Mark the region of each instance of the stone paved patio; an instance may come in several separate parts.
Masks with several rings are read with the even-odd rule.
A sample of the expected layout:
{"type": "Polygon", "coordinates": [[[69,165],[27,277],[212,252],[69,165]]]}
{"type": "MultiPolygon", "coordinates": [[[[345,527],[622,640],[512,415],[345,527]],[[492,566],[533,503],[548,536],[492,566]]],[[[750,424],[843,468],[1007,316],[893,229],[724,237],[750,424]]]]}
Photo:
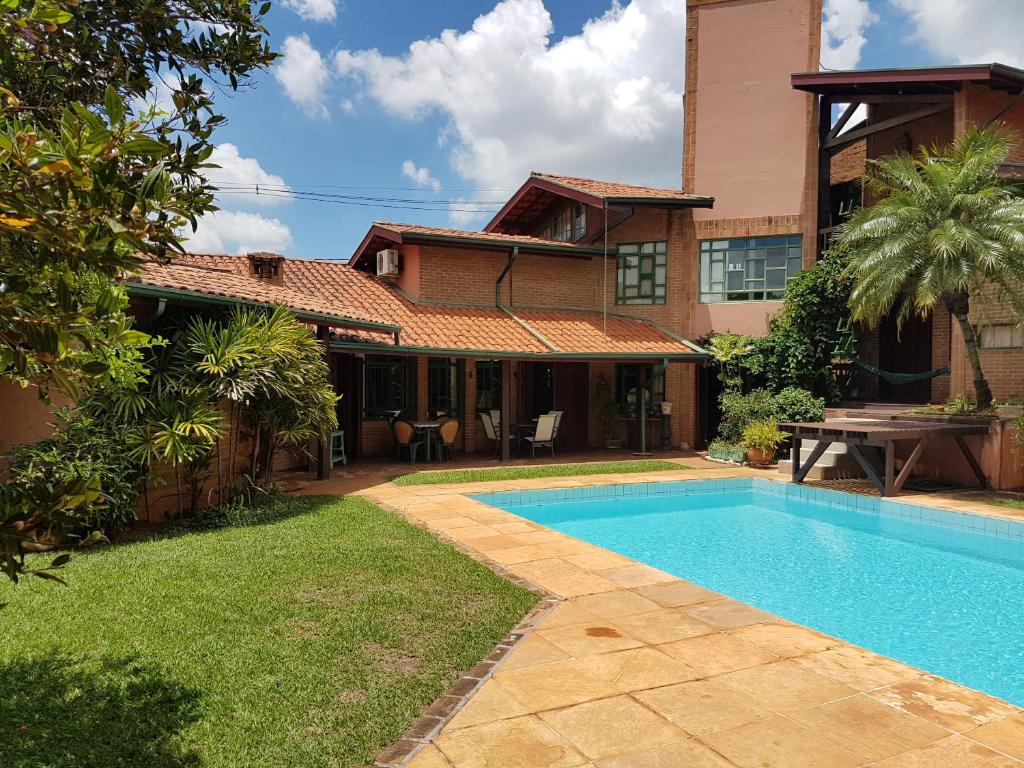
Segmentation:
{"type": "MultiPolygon", "coordinates": [[[[467,498],[473,492],[743,476],[756,473],[742,468],[438,486],[376,486],[361,493],[453,542],[471,554],[560,598],[445,724],[444,718],[407,765],[413,768],[494,768],[501,767],[693,768],[839,768],[871,765],[881,768],[1024,768],[1024,713],[1017,707],[792,623],[624,557],[467,498]]],[[[900,499],[998,515],[1002,510],[952,497],[905,494],[900,499]]]]}

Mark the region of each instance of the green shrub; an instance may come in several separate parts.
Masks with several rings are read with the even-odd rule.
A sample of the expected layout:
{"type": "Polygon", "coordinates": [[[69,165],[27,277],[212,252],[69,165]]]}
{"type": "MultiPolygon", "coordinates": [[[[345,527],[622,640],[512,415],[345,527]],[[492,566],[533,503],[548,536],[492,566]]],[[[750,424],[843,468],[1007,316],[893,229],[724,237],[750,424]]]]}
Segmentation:
{"type": "Polygon", "coordinates": [[[977,411],[977,407],[976,403],[965,395],[961,394],[955,396],[946,403],[943,411],[948,414],[970,414],[977,411]]]}
{"type": "Polygon", "coordinates": [[[756,389],[745,395],[730,393],[723,395],[721,399],[722,417],[719,428],[719,439],[728,442],[742,441],[745,428],[753,422],[769,420],[779,422],[808,421],[821,421],[824,417],[824,399],[815,397],[808,391],[793,387],[787,387],[777,394],[764,389],[756,389]]]}
{"type": "Polygon", "coordinates": [[[746,445],[741,442],[729,442],[721,440],[714,440],[708,447],[708,456],[712,458],[727,460],[742,464],[746,459],[746,445]]]}
{"type": "Polygon", "coordinates": [[[773,420],[760,420],[748,424],[743,432],[743,441],[747,447],[774,453],[782,442],[788,438],[787,434],[779,430],[777,422],[773,420]]]}
{"type": "Polygon", "coordinates": [[[777,422],[810,422],[824,420],[825,398],[816,397],[809,391],[795,387],[786,387],[774,396],[774,414],[777,422]]]}
{"type": "Polygon", "coordinates": [[[200,509],[188,525],[193,528],[208,529],[230,528],[257,525],[273,522],[309,511],[308,500],[298,497],[284,496],[277,486],[270,486],[266,489],[259,489],[260,495],[248,501],[244,494],[237,495],[231,502],[219,506],[200,509]]]}
{"type": "Polygon", "coordinates": [[[90,416],[78,410],[65,409],[57,412],[53,436],[37,443],[18,446],[5,454],[8,463],[7,482],[16,488],[27,488],[42,482],[72,485],[98,477],[103,496],[99,501],[84,501],[74,512],[83,521],[82,530],[70,532],[83,533],[97,529],[108,535],[116,532],[135,519],[137,514],[137,484],[140,478],[139,467],[129,458],[118,421],[90,416]]]}

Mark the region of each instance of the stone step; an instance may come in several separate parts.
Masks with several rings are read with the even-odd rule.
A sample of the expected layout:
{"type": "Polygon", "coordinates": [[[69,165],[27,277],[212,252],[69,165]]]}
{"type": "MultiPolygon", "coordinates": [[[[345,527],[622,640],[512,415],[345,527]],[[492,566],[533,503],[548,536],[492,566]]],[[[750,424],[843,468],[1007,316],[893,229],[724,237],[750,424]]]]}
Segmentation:
{"type": "MultiPolygon", "coordinates": [[[[866,476],[858,464],[850,457],[852,465],[845,462],[838,465],[822,465],[819,461],[809,471],[805,478],[817,480],[830,480],[862,478],[866,476]]],[[[778,463],[778,472],[787,477],[792,475],[791,464],[790,460],[783,460],[778,463]]]]}

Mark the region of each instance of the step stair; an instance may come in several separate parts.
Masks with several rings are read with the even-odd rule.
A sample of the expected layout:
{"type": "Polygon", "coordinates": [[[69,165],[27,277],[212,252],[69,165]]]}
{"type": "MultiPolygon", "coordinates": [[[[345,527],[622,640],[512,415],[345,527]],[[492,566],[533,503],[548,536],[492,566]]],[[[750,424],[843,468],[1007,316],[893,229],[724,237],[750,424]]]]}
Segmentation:
{"type": "MultiPolygon", "coordinates": [[[[856,460],[849,452],[849,447],[844,443],[831,443],[806,476],[809,479],[824,480],[862,478],[866,475],[856,460]]],[[[809,459],[811,454],[817,445],[817,441],[804,440],[801,445],[801,465],[809,459]]],[[[792,475],[791,461],[787,459],[779,462],[778,467],[779,472],[788,476],[792,475]]]]}

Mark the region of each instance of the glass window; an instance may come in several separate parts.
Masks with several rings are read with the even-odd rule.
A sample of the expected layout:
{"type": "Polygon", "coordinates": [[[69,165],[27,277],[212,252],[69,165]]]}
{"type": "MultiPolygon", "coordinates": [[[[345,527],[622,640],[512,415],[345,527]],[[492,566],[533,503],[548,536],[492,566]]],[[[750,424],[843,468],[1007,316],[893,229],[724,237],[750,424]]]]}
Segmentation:
{"type": "Polygon", "coordinates": [[[428,418],[434,418],[440,415],[458,416],[459,411],[459,366],[457,361],[444,358],[428,358],[428,418]]]}
{"type": "Polygon", "coordinates": [[[980,327],[980,347],[989,349],[1024,347],[1024,329],[1015,325],[992,325],[980,327]]]}
{"type": "Polygon", "coordinates": [[[786,283],[802,269],[802,235],[785,235],[779,236],[711,241],[701,241],[700,246],[700,302],[707,303],[731,301],[782,300],[786,283]]]}
{"type": "Polygon", "coordinates": [[[628,416],[635,416],[639,402],[639,391],[641,376],[646,383],[648,394],[646,399],[648,415],[660,415],[660,404],[664,399],[664,386],[665,380],[662,367],[654,364],[617,364],[615,395],[619,413],[628,416]]]}
{"type": "Polygon", "coordinates": [[[538,235],[543,238],[564,241],[577,241],[586,234],[586,206],[578,202],[571,202],[560,209],[538,235]]]}
{"type": "Polygon", "coordinates": [[[666,300],[667,268],[667,242],[656,242],[619,244],[617,252],[616,304],[664,304],[666,300]]]}
{"type": "Polygon", "coordinates": [[[367,356],[364,369],[364,405],[365,417],[369,419],[380,419],[411,411],[410,402],[414,397],[410,384],[414,377],[409,371],[410,365],[416,362],[410,358],[382,356],[367,356]]]}
{"type": "Polygon", "coordinates": [[[501,406],[501,361],[477,361],[475,370],[476,386],[476,409],[477,413],[493,410],[499,410],[501,406]]]}

